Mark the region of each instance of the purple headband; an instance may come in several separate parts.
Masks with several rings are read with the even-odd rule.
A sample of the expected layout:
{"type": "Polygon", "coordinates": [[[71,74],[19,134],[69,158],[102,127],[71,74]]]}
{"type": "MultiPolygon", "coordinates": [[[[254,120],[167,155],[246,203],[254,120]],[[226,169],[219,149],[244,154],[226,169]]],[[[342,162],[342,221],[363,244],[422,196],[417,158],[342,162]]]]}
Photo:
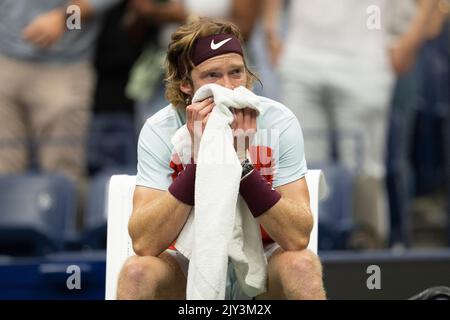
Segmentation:
{"type": "MultiPolygon", "coordinates": [[[[240,40],[236,36],[229,34],[217,34],[199,38],[195,41],[191,53],[191,58],[195,66],[197,66],[206,60],[210,59],[210,58],[228,53],[236,53],[244,57],[242,46],[240,40]]],[[[178,61],[178,66],[179,70],[184,70],[184,66],[182,66],[180,58],[178,61]]]]}

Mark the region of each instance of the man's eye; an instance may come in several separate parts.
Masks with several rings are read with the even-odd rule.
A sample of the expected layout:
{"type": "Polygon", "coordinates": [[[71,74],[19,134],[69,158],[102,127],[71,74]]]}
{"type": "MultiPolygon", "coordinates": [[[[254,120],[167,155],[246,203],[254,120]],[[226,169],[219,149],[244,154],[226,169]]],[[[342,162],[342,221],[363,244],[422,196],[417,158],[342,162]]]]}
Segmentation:
{"type": "Polygon", "coordinates": [[[240,76],[242,72],[242,70],[240,69],[236,69],[232,71],[231,70],[231,75],[236,76],[240,76]]]}
{"type": "Polygon", "coordinates": [[[218,73],[212,72],[210,73],[208,73],[208,77],[212,78],[216,78],[220,75],[218,73]]]}

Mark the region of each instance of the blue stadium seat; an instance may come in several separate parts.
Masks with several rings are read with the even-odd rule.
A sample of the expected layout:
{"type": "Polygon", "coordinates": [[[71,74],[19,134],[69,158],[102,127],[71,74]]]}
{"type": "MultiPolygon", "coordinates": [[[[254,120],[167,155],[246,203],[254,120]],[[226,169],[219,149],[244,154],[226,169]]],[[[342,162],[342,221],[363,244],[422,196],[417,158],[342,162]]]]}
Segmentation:
{"type": "Polygon", "coordinates": [[[35,255],[42,255],[53,251],[62,250],[66,239],[74,234],[75,230],[76,196],[75,189],[71,181],[61,175],[45,174],[28,174],[26,175],[16,175],[0,176],[0,254],[16,256],[35,255]]]}
{"type": "Polygon", "coordinates": [[[88,168],[91,175],[95,174],[111,167],[125,167],[135,165],[137,160],[136,150],[137,144],[136,133],[133,119],[130,114],[118,113],[101,113],[93,115],[88,141],[88,168]]]}
{"type": "Polygon", "coordinates": [[[354,174],[343,166],[336,163],[320,163],[307,165],[312,169],[319,169],[323,170],[328,187],[329,193],[326,198],[319,202],[319,233],[318,246],[319,250],[342,250],[347,249],[347,243],[349,235],[353,228],[353,182],[354,174]]]}

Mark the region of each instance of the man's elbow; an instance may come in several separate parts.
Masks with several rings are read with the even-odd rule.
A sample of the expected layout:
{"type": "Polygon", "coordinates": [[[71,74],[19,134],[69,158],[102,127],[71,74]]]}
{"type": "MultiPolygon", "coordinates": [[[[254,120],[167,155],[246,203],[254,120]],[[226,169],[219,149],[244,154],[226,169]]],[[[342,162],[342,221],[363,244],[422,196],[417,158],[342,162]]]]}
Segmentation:
{"type": "Polygon", "coordinates": [[[143,241],[137,240],[133,240],[132,243],[133,249],[136,255],[139,256],[148,256],[157,257],[163,252],[157,248],[156,247],[156,246],[149,245],[148,243],[143,243],[143,241]]]}
{"type": "Polygon", "coordinates": [[[301,226],[297,227],[290,235],[284,242],[284,246],[280,244],[284,250],[289,251],[299,251],[307,249],[310,241],[310,236],[313,226],[313,220],[312,215],[309,215],[308,218],[303,220],[301,226]]]}
{"type": "Polygon", "coordinates": [[[291,239],[289,239],[282,244],[279,245],[286,251],[301,251],[307,249],[307,248],[309,244],[310,238],[309,236],[305,236],[300,236],[294,237],[291,239]]]}
{"type": "Polygon", "coordinates": [[[160,255],[160,251],[158,247],[154,241],[149,241],[149,239],[145,237],[139,232],[137,227],[132,218],[128,226],[128,232],[132,241],[132,245],[134,253],[139,256],[152,256],[156,257],[160,255]]]}

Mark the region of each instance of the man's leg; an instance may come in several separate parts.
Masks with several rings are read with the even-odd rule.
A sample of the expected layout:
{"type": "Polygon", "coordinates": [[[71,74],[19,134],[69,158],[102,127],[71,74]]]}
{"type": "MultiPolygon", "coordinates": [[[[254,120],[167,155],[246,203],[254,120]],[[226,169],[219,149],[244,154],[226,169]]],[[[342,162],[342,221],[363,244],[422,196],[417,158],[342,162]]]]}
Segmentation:
{"type": "Polygon", "coordinates": [[[386,139],[388,112],[392,89],[392,76],[388,68],[374,62],[373,69],[366,70],[363,66],[347,65],[340,66],[340,72],[333,72],[330,81],[332,87],[334,104],[333,108],[339,135],[339,158],[345,165],[356,173],[354,184],[354,220],[357,228],[350,240],[351,246],[361,248],[382,248],[386,246],[389,233],[389,215],[385,184],[385,163],[386,139]]]}
{"type": "Polygon", "coordinates": [[[91,67],[87,62],[81,63],[57,65],[33,64],[33,71],[27,90],[22,94],[31,122],[32,135],[35,140],[37,156],[40,168],[45,172],[56,173],[64,175],[71,179],[75,184],[78,196],[77,200],[78,204],[76,223],[77,228],[82,228],[84,216],[83,209],[87,190],[86,149],[86,140],[88,133],[95,76],[91,67]]]}
{"type": "Polygon", "coordinates": [[[288,251],[278,248],[269,259],[268,264],[268,281],[267,292],[257,297],[258,300],[279,299],[300,300],[327,299],[323,285],[322,276],[322,269],[320,261],[317,255],[308,250],[296,251],[288,251]]]}
{"type": "Polygon", "coordinates": [[[44,171],[63,174],[77,182],[83,182],[86,172],[86,139],[88,132],[92,98],[94,86],[94,75],[93,71],[88,63],[79,63],[68,65],[34,65],[35,80],[24,95],[32,121],[33,134],[37,139],[39,163],[44,171]]]}
{"type": "Polygon", "coordinates": [[[304,145],[304,150],[308,164],[314,164],[326,162],[330,160],[331,151],[331,144],[329,138],[329,134],[331,127],[331,120],[328,112],[323,102],[322,91],[322,84],[320,76],[315,66],[304,61],[293,68],[283,61],[280,72],[281,74],[281,102],[292,111],[300,123],[303,131],[304,145]]]}
{"type": "Polygon", "coordinates": [[[176,259],[166,252],[157,257],[146,257],[134,256],[128,259],[124,265],[119,276],[118,285],[117,298],[121,300],[142,300],[165,299],[185,299],[186,291],[186,278],[176,259]]]}
{"type": "Polygon", "coordinates": [[[22,107],[19,103],[21,89],[27,76],[27,70],[26,65],[22,64],[18,61],[0,56],[0,151],[0,174],[22,173],[28,168],[28,147],[26,119],[22,107]]]}

